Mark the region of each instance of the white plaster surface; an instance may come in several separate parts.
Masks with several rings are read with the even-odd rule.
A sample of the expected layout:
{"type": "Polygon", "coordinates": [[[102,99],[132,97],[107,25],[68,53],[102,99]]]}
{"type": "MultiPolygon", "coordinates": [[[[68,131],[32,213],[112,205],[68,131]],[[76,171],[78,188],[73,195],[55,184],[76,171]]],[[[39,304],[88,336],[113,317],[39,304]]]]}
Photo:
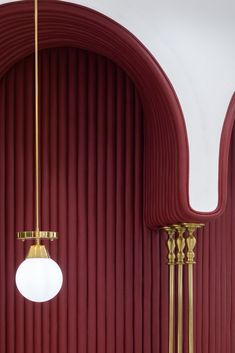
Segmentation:
{"type": "MultiPolygon", "coordinates": [[[[73,0],[69,2],[78,3],[94,9],[110,17],[124,26],[139,38],[146,47],[151,51],[169,78],[177,94],[184,114],[187,130],[190,152],[190,174],[189,191],[191,207],[198,211],[212,212],[216,207],[218,202],[218,163],[221,131],[229,102],[235,89],[235,0],[180,0],[174,1],[164,0],[73,0]]],[[[9,1],[0,0],[0,4],[9,1]]]]}

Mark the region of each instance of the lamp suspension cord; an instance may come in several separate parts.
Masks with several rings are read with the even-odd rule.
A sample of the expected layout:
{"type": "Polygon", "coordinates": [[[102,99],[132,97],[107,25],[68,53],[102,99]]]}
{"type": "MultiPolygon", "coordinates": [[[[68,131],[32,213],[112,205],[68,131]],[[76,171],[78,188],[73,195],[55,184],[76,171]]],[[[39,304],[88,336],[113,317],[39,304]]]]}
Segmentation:
{"type": "Polygon", "coordinates": [[[39,231],[39,125],[38,121],[39,119],[39,106],[38,102],[39,100],[38,95],[39,97],[38,80],[38,0],[34,0],[34,6],[35,28],[35,221],[36,231],[39,231]]]}

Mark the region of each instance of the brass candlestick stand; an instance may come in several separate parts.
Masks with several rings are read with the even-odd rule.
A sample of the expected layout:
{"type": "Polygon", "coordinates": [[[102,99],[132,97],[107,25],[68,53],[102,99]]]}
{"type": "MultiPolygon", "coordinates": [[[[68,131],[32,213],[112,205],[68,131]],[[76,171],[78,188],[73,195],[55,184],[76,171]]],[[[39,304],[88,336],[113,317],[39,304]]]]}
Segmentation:
{"type": "Polygon", "coordinates": [[[169,279],[169,346],[168,353],[174,353],[174,303],[175,291],[174,287],[175,267],[175,260],[177,256],[177,260],[176,262],[178,269],[178,287],[177,300],[178,308],[177,315],[178,313],[177,328],[177,353],[183,353],[183,266],[185,262],[185,247],[187,243],[186,254],[186,261],[188,272],[188,316],[189,353],[194,353],[194,312],[193,305],[194,307],[193,298],[193,269],[195,254],[194,250],[196,245],[196,238],[194,233],[196,229],[201,228],[204,224],[186,223],[178,224],[162,227],[168,235],[167,245],[168,251],[169,279]],[[185,232],[188,231],[188,235],[185,239],[185,232]],[[177,255],[175,255],[175,249],[177,246],[177,255]],[[177,231],[177,239],[175,237],[177,231]]]}

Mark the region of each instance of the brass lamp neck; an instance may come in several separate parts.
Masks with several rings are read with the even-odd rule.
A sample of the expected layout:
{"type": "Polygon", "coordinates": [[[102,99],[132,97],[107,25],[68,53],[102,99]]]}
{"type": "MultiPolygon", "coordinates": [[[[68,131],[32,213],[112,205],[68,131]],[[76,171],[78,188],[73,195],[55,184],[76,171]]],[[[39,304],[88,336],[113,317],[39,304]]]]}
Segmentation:
{"type": "Polygon", "coordinates": [[[45,246],[44,245],[36,244],[35,245],[31,245],[28,253],[26,257],[27,259],[32,258],[50,258],[50,257],[47,251],[45,246]]]}

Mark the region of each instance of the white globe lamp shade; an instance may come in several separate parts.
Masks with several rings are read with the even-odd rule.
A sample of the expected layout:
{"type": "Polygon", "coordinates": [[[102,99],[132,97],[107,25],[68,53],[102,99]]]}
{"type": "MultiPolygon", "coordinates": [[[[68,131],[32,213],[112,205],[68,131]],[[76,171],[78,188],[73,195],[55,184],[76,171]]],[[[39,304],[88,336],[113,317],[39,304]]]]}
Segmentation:
{"type": "Polygon", "coordinates": [[[20,265],[17,270],[16,275],[16,285],[20,293],[26,298],[31,301],[36,302],[44,302],[48,301],[57,295],[61,288],[62,287],[63,279],[62,271],[56,262],[50,258],[26,258],[20,265]]]}

